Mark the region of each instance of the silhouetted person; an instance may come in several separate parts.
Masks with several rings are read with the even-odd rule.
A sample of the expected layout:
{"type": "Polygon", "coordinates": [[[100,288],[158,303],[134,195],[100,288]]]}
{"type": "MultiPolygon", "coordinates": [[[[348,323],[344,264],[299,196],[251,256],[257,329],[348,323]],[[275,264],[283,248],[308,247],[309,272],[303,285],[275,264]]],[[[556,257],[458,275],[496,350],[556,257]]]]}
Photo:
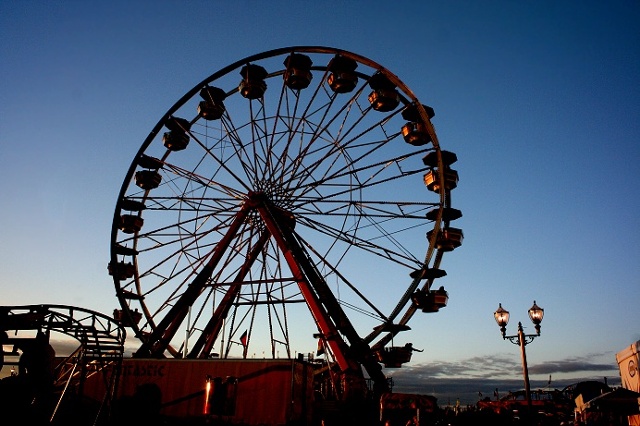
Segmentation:
{"type": "Polygon", "coordinates": [[[23,351],[19,361],[19,374],[27,377],[29,382],[35,387],[42,389],[49,389],[53,386],[55,365],[55,351],[49,343],[48,338],[44,333],[38,332],[35,338],[25,343],[21,343],[18,347],[23,351]]]}
{"type": "Polygon", "coordinates": [[[0,403],[3,419],[12,419],[28,424],[45,424],[52,411],[53,392],[54,388],[55,352],[49,343],[48,336],[42,332],[38,332],[35,338],[23,341],[14,346],[22,351],[18,364],[19,368],[17,375],[3,379],[0,388],[0,403]]]}

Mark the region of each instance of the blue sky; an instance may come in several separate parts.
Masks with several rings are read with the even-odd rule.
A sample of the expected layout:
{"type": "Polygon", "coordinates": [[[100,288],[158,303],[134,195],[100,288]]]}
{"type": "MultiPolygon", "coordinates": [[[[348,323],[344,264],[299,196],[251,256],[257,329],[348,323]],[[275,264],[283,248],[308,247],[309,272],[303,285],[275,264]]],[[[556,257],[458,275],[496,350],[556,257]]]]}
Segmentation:
{"type": "Polygon", "coordinates": [[[571,380],[577,377],[618,377],[615,353],[640,338],[640,265],[639,172],[640,146],[640,5],[636,1],[602,2],[377,2],[200,1],[182,2],[0,2],[0,177],[2,240],[0,247],[0,299],[3,306],[42,303],[75,305],[109,314],[117,305],[111,277],[107,273],[111,221],[118,192],[135,153],[159,118],[188,90],[220,68],[254,53],[294,45],[325,45],[352,51],[382,64],[409,86],[422,102],[436,108],[434,122],[442,148],[457,153],[460,182],[453,194],[454,206],[465,214],[458,225],[465,231],[464,245],[443,260],[450,305],[436,314],[416,315],[405,338],[425,352],[414,354],[412,365],[392,373],[399,378],[410,372],[424,374],[426,387],[432,377],[476,378],[491,370],[491,376],[519,380],[519,348],[502,340],[492,315],[500,302],[513,316],[507,332],[514,333],[518,321],[534,332],[526,313],[534,299],[546,310],[540,337],[527,350],[533,380],[571,380]]]}

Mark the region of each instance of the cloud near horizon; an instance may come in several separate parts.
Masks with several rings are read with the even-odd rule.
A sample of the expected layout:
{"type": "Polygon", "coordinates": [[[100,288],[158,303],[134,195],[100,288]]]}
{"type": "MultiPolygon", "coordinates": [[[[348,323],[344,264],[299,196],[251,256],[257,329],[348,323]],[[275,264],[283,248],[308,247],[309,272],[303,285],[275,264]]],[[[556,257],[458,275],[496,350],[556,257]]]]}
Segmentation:
{"type": "MultiPolygon", "coordinates": [[[[496,389],[501,397],[507,392],[523,389],[522,366],[519,358],[508,355],[499,354],[490,356],[476,356],[458,362],[438,361],[407,366],[397,369],[388,369],[384,372],[392,378],[395,392],[430,394],[438,398],[439,404],[443,405],[458,400],[465,404],[473,404],[480,399],[488,397],[493,398],[496,389]]],[[[620,386],[619,367],[614,363],[595,362],[608,354],[593,354],[587,356],[566,358],[561,360],[549,361],[534,365],[529,365],[530,383],[532,389],[562,389],[569,385],[588,380],[606,381],[611,386],[620,386]],[[548,376],[538,379],[531,377],[540,375],[548,376]],[[553,378],[553,374],[561,377],[553,378]]]]}
{"type": "Polygon", "coordinates": [[[585,372],[593,372],[598,371],[602,372],[613,371],[619,372],[617,365],[614,363],[598,363],[591,360],[600,356],[598,355],[589,356],[573,357],[557,361],[548,361],[529,367],[529,374],[536,374],[568,373],[585,372]]]}
{"type": "MultiPolygon", "coordinates": [[[[480,378],[513,377],[514,372],[520,372],[522,367],[520,358],[510,355],[498,354],[489,356],[477,356],[455,362],[438,360],[427,363],[423,363],[403,368],[410,369],[413,376],[425,378],[480,378]]],[[[529,363],[528,367],[530,375],[564,374],[602,372],[618,374],[619,370],[615,362],[608,363],[597,361],[610,354],[592,354],[584,356],[567,358],[560,360],[547,361],[536,364],[529,363]]]]}

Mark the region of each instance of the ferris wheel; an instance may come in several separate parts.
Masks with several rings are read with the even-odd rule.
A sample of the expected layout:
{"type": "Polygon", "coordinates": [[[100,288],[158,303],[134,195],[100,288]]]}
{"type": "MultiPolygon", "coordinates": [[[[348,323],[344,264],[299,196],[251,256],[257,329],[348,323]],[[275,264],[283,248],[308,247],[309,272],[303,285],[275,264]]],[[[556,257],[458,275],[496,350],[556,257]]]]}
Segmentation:
{"type": "Polygon", "coordinates": [[[142,342],[134,356],[193,358],[291,358],[321,347],[344,372],[361,370],[361,365],[375,381],[383,380],[380,366],[405,361],[384,359],[392,354],[386,347],[398,332],[409,329],[408,322],[416,311],[434,312],[447,304],[447,292],[433,282],[446,274],[440,267],[442,256],[462,244],[462,231],[449,225],[462,214],[451,206],[450,192],[457,186],[458,173],[449,166],[457,160],[454,153],[441,150],[432,122],[434,110],[422,104],[397,76],[368,58],[339,49],[318,46],[281,48],[247,57],[217,71],[191,89],[162,116],[134,156],[117,199],[112,227],[109,272],[113,277],[124,320],[142,342]]]}

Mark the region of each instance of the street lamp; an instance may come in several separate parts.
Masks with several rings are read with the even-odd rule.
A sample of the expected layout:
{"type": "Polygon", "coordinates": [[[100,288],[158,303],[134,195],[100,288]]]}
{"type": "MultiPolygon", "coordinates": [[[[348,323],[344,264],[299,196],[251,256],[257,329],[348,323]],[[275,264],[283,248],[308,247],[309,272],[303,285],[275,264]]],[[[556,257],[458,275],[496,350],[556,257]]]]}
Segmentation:
{"type": "Polygon", "coordinates": [[[494,313],[494,317],[501,331],[503,339],[508,340],[515,344],[519,345],[521,349],[521,354],[525,387],[525,395],[529,412],[531,412],[532,405],[531,401],[530,386],[525,346],[533,341],[535,337],[540,336],[541,327],[540,324],[543,318],[544,313],[544,309],[540,308],[534,300],[533,306],[529,309],[528,313],[531,320],[535,326],[536,334],[530,335],[525,335],[521,322],[518,323],[518,335],[506,336],[506,329],[509,319],[509,312],[499,304],[499,308],[494,313]]]}

